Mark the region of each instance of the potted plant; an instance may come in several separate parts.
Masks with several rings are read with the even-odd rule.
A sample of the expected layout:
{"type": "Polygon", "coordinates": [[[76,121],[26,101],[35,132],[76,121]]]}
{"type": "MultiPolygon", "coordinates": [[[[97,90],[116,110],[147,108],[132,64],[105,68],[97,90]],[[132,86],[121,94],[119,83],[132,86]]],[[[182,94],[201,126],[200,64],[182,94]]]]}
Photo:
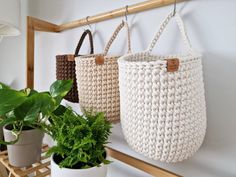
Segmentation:
{"type": "Polygon", "coordinates": [[[66,176],[75,177],[105,177],[107,173],[107,168],[106,164],[110,164],[110,161],[106,160],[106,153],[104,145],[106,144],[110,133],[111,125],[105,118],[103,113],[88,113],[88,112],[81,116],[76,113],[70,108],[65,108],[64,106],[61,110],[61,113],[64,108],[64,113],[59,115],[53,115],[50,119],[51,124],[47,128],[48,132],[56,142],[56,146],[50,148],[47,154],[51,156],[51,177],[68,177],[66,176]]]}
{"type": "Polygon", "coordinates": [[[12,89],[5,85],[0,83],[0,126],[3,126],[4,137],[5,139],[4,141],[0,141],[1,144],[7,145],[8,154],[9,158],[9,162],[12,166],[19,167],[26,167],[40,160],[41,152],[42,140],[44,135],[43,128],[48,123],[46,123],[49,118],[53,112],[57,110],[63,97],[68,93],[72,85],[72,80],[66,80],[64,81],[57,81],[52,84],[49,92],[38,92],[35,90],[27,88],[19,91],[12,89]]]}
{"type": "MultiPolygon", "coordinates": [[[[4,127],[0,126],[0,141],[3,140],[3,128],[4,127]]],[[[10,87],[4,84],[3,85],[0,81],[0,89],[3,89],[10,88],[10,87]]],[[[0,115],[0,119],[3,119],[1,117],[0,115]]],[[[0,143],[1,148],[0,149],[2,149],[2,147],[0,143]]]]}

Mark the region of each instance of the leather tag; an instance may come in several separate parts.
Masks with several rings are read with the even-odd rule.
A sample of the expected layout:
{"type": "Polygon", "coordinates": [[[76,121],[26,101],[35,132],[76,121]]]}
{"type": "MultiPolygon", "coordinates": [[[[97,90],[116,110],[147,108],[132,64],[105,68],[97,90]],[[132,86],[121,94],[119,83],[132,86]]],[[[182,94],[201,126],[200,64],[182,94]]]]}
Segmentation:
{"type": "Polygon", "coordinates": [[[175,58],[171,59],[167,59],[167,72],[173,72],[178,71],[179,67],[179,59],[178,58],[175,58]]]}
{"type": "Polygon", "coordinates": [[[75,59],[74,55],[67,55],[67,61],[74,61],[75,59]]]}
{"type": "Polygon", "coordinates": [[[99,65],[105,64],[104,63],[104,56],[96,56],[95,61],[96,64],[99,65]]]}

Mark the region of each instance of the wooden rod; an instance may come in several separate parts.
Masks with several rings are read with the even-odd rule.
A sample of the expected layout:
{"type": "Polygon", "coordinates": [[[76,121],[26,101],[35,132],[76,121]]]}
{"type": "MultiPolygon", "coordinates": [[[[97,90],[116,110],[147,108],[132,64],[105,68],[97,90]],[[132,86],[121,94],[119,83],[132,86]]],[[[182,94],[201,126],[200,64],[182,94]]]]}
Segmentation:
{"type": "Polygon", "coordinates": [[[35,42],[34,41],[35,33],[34,29],[33,20],[31,17],[27,17],[27,68],[26,66],[27,72],[26,70],[27,78],[27,87],[30,88],[34,88],[34,46],[35,42]]]}
{"type": "Polygon", "coordinates": [[[58,25],[52,24],[54,23],[47,22],[43,20],[38,19],[33,17],[27,17],[32,21],[34,30],[38,31],[53,32],[60,32],[56,29],[58,29],[58,25]]]}
{"type": "Polygon", "coordinates": [[[181,176],[169,171],[159,167],[153,165],[141,160],[128,155],[114,149],[109,147],[105,147],[107,148],[108,155],[116,159],[134,167],[143,171],[153,176],[158,177],[181,177],[181,176]]]}
{"type": "MultiPolygon", "coordinates": [[[[57,31],[62,31],[78,27],[86,25],[103,21],[111,19],[118,17],[124,16],[126,12],[126,7],[122,7],[124,8],[121,8],[106,12],[98,14],[93,16],[89,16],[88,18],[84,18],[79,20],[74,21],[63,24],[58,27],[57,31]]],[[[127,14],[131,14],[148,10],[160,7],[169,5],[175,3],[175,0],[148,0],[150,1],[146,1],[132,5],[128,6],[127,10],[128,10],[127,14]]],[[[181,2],[186,0],[177,0],[177,2],[181,2]]]]}
{"type": "Polygon", "coordinates": [[[53,32],[57,32],[58,25],[35,18],[33,17],[29,17],[28,15],[27,20],[27,69],[26,73],[27,81],[27,87],[30,88],[34,88],[34,48],[35,40],[34,42],[35,36],[35,31],[53,32]]]}

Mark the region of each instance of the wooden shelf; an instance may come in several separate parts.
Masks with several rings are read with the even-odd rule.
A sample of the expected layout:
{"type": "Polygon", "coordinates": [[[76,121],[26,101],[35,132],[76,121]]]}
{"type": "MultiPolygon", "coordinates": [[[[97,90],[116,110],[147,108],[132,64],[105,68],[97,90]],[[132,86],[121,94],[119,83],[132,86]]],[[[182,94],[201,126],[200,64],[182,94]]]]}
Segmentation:
{"type": "Polygon", "coordinates": [[[0,152],[0,162],[2,166],[1,168],[1,172],[0,177],[7,177],[5,176],[14,177],[27,177],[31,176],[40,177],[50,177],[50,158],[45,156],[45,152],[48,150],[48,146],[46,145],[45,144],[42,148],[42,154],[41,161],[34,164],[30,167],[20,168],[11,166],[9,163],[8,155],[7,151],[4,151],[0,152]],[[9,171],[9,175],[7,175],[7,173],[2,170],[4,170],[3,166],[9,171]]]}
{"type": "MultiPolygon", "coordinates": [[[[42,153],[40,162],[38,162],[29,167],[22,168],[14,167],[9,164],[8,154],[7,150],[0,152],[0,177],[33,177],[31,176],[38,177],[50,177],[51,170],[50,169],[50,157],[46,157],[45,155],[46,151],[50,148],[46,145],[43,145],[42,149],[42,153]]],[[[138,159],[136,159],[130,156],[117,151],[111,148],[107,147],[107,151],[108,155],[122,162],[124,162],[151,175],[161,177],[181,177],[178,175],[170,172],[166,170],[159,167],[154,166],[138,159]]]]}

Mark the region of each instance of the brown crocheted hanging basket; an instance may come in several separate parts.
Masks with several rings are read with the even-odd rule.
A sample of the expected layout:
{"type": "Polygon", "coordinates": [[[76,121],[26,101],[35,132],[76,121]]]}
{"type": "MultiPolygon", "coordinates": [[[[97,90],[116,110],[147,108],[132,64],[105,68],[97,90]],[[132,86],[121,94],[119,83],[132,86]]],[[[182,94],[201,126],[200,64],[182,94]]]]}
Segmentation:
{"type": "Polygon", "coordinates": [[[78,56],[80,56],[79,53],[81,47],[86,36],[88,35],[89,36],[90,48],[91,46],[90,54],[93,54],[94,52],[93,41],[92,34],[90,30],[85,30],[80,39],[74,54],[58,55],[56,57],[56,79],[59,80],[69,80],[69,79],[73,80],[73,85],[71,91],[63,98],[69,101],[74,103],[78,103],[79,102],[79,98],[78,94],[76,78],[75,67],[75,62],[74,58],[78,56]]]}

